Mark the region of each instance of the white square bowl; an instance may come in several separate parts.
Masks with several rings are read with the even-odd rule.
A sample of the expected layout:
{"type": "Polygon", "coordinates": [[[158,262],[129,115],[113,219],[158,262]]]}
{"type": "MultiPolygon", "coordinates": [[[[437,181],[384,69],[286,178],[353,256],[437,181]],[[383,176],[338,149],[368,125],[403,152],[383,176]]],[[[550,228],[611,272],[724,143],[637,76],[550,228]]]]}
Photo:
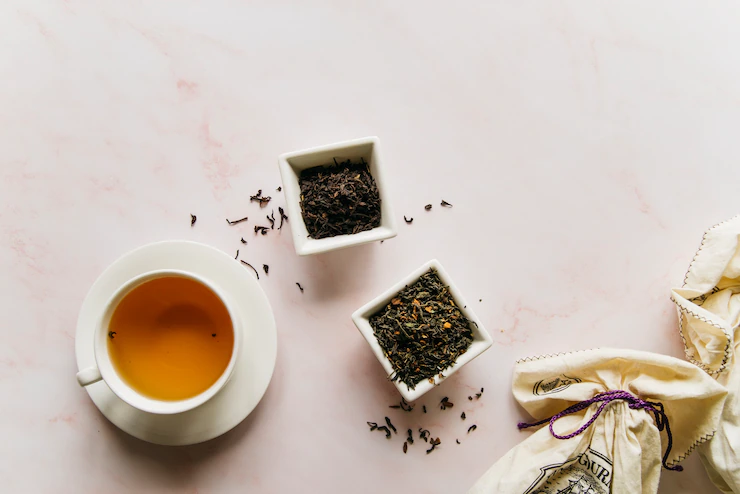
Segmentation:
{"type": "Polygon", "coordinates": [[[391,238],[397,235],[397,225],[390,202],[379,150],[379,140],[376,136],[357,139],[283,154],[279,158],[279,166],[283,185],[287,211],[295,249],[298,255],[310,255],[391,238]],[[306,169],[333,163],[335,158],[338,162],[349,160],[356,162],[363,158],[369,166],[369,170],[377,185],[381,202],[381,222],[379,226],[370,230],[348,235],[341,235],[320,239],[310,238],[301,213],[301,196],[299,178],[302,171],[306,169]]]}
{"type": "Polygon", "coordinates": [[[442,382],[466,364],[492,346],[492,339],[481,322],[472,310],[454,284],[448,274],[437,260],[431,260],[391,287],[382,294],[353,313],[352,317],[353,321],[370,346],[373,352],[385,370],[389,377],[394,371],[391,361],[386,357],[375,336],[369,321],[371,317],[383,309],[402,289],[415,283],[420,277],[431,269],[435,271],[441,281],[449,290],[455,303],[466,318],[471,321],[470,328],[473,334],[473,341],[467,351],[460,356],[453,365],[442,371],[443,377],[433,376],[434,385],[427,379],[420,380],[412,391],[405,383],[398,381],[392,381],[400,393],[407,402],[413,402],[442,382]]]}

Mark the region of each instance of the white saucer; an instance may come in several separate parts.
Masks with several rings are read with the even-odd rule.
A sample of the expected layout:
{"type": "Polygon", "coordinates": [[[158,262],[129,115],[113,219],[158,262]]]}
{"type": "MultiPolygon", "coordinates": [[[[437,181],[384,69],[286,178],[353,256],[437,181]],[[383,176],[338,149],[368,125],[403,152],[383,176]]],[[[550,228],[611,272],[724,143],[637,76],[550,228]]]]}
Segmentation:
{"type": "Polygon", "coordinates": [[[222,390],[206,403],[195,409],[175,415],[158,415],[139,411],[118,398],[103,381],[87,386],[88,393],[103,415],[122,430],[142,440],[161,445],[188,445],[210,440],[227,432],[246,418],[261,400],[270,382],[276,361],[277,345],[276,327],[269,301],[258,283],[248,271],[230,256],[212,247],[190,241],[165,241],[141,247],[121,257],[105,270],[90,289],[79,313],[75,343],[78,369],[94,366],[93,337],[95,325],[106,302],[121,284],[138,275],[156,269],[178,269],[190,271],[212,280],[231,296],[236,309],[242,313],[244,324],[243,344],[232,377],[222,390]]]}

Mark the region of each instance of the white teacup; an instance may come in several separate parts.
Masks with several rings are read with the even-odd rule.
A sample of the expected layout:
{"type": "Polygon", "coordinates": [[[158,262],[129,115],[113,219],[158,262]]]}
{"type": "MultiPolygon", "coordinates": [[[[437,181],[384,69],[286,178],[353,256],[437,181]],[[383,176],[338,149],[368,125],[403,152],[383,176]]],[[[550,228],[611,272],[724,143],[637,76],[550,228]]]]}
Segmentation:
{"type": "Polygon", "coordinates": [[[146,412],[160,414],[173,414],[188,411],[201,405],[213,397],[230,379],[235,365],[241,341],[241,322],[227,296],[217,287],[209,281],[196,274],[178,270],[166,270],[148,272],[131,279],[117,290],[104,307],[102,316],[97,325],[94,336],[94,353],[97,365],[82,370],[77,373],[78,383],[83,387],[103,380],[116,395],[131,406],[146,412]],[[158,400],[142,395],[131,387],[120,377],[112,363],[107,342],[110,321],[118,305],[128,293],[143,283],[162,277],[183,277],[197,282],[205,286],[219,298],[229,314],[233,336],[233,347],[231,357],[225,371],[209,388],[197,395],[187,399],[174,401],[158,400]]]}

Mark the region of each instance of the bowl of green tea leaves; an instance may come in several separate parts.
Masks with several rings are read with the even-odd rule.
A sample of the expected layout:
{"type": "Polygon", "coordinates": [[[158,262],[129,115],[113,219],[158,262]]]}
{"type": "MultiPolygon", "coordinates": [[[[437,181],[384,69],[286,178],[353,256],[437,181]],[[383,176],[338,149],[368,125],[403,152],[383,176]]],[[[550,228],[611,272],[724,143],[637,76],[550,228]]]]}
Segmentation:
{"type": "Polygon", "coordinates": [[[358,139],[284,154],[279,157],[279,165],[295,249],[299,255],[310,255],[391,238],[397,234],[396,222],[389,202],[377,136],[358,139]]]}
{"type": "Polygon", "coordinates": [[[393,383],[406,401],[411,402],[419,398],[490,347],[493,341],[480,321],[467,304],[447,273],[436,259],[428,262],[354,313],[352,319],[393,383]]]}

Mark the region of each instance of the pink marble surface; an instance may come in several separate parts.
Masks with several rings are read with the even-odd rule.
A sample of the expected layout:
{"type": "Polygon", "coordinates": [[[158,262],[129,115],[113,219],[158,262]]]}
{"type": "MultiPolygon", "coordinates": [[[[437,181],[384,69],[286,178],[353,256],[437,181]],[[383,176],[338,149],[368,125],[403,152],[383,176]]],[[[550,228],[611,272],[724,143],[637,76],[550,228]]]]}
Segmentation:
{"type": "MultiPolygon", "coordinates": [[[[446,2],[269,2],[124,2],[68,0],[10,1],[0,3],[0,306],[3,315],[0,351],[0,476],[4,492],[265,492],[464,492],[496,459],[528,435],[514,426],[523,415],[509,393],[512,364],[518,357],[602,346],[627,347],[683,356],[668,288],[680,282],[706,227],[737,213],[740,44],[738,3],[720,0],[692,8],[671,2],[480,2],[477,6],[446,2]],[[110,425],[75,382],[74,334],[77,312],[90,285],[108,264],[137,245],[173,238],[198,240],[272,268],[260,282],[273,304],[279,332],[279,354],[273,382],[258,409],[231,433],[205,444],[179,448],[157,447],[135,440],[110,425]],[[469,299],[496,339],[493,348],[422,401],[431,410],[422,423],[442,436],[443,448],[428,457],[418,445],[403,456],[400,443],[367,432],[365,421],[382,419],[398,396],[348,317],[352,311],[423,262],[438,257],[469,299]],[[282,152],[367,135],[379,135],[387,163],[396,213],[416,218],[393,240],[316,257],[297,258],[288,232],[254,238],[253,222],[229,228],[223,218],[260,215],[247,196],[262,187],[282,205],[276,157],[282,152]],[[431,405],[444,395],[462,406],[479,429],[457,446],[462,429],[458,413],[441,412],[431,405]],[[464,397],[484,385],[485,398],[470,405],[464,397]],[[450,210],[422,208],[443,198],[456,205],[450,210]],[[199,217],[194,229],[188,224],[191,211],[199,217]]],[[[715,493],[695,455],[681,474],[664,473],[660,493],[715,493]]],[[[398,427],[417,426],[420,414],[394,415],[398,427]]]]}

